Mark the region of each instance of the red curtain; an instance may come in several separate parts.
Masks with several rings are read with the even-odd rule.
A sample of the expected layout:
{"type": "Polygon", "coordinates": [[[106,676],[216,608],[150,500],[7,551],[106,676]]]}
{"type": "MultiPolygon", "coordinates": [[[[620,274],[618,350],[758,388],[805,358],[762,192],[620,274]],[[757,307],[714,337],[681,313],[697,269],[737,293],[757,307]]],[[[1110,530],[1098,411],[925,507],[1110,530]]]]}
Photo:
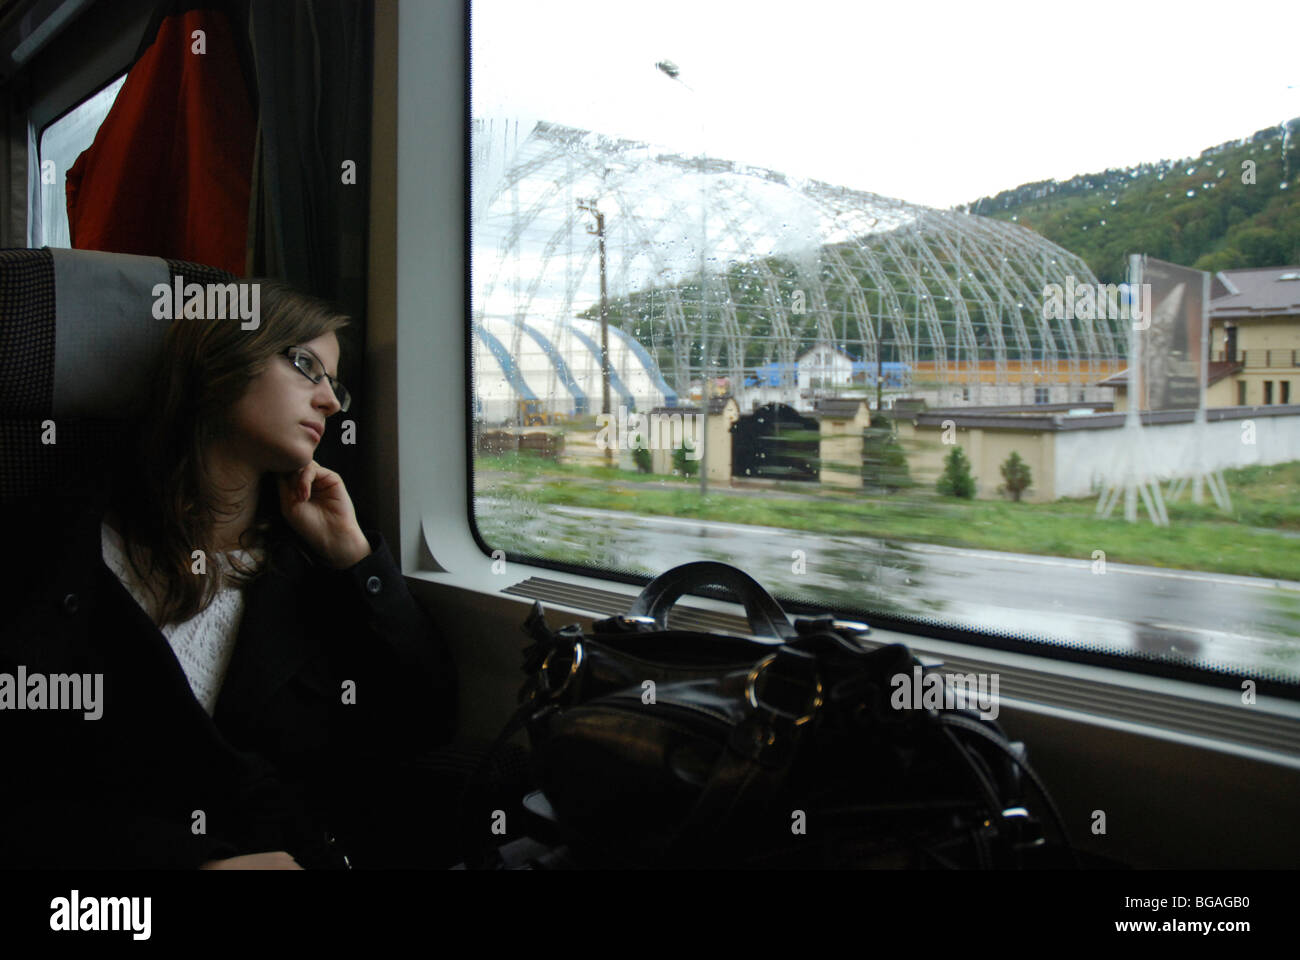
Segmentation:
{"type": "Polygon", "coordinates": [[[135,63],[91,147],[80,155],[66,176],[69,225],[72,247],[184,259],[219,267],[242,277],[245,272],[248,210],[256,124],[253,101],[240,68],[235,36],[227,17],[219,11],[193,10],[164,19],[153,43],[135,63]],[[203,31],[204,53],[195,52],[194,31],[203,31]]]}

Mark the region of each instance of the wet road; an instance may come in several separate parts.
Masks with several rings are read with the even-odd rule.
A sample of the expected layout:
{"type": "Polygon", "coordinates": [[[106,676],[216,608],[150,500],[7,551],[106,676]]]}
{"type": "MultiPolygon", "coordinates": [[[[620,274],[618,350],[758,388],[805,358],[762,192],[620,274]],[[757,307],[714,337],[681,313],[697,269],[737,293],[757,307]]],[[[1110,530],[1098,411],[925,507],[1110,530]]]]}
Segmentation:
{"type": "Polygon", "coordinates": [[[1248,669],[1252,674],[1300,679],[1300,583],[1081,560],[889,542],[869,538],[599,510],[529,504],[480,497],[477,513],[485,538],[510,550],[530,545],[595,564],[653,573],[690,560],[720,560],[745,569],[775,594],[933,619],[944,622],[1099,646],[1115,652],[1135,652],[1248,669]]]}

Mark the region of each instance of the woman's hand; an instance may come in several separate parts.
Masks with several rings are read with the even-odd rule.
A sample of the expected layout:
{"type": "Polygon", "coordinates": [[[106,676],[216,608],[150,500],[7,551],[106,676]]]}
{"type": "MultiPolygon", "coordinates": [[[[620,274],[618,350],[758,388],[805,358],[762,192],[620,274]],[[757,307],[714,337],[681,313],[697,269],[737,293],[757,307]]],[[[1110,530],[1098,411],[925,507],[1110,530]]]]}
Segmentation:
{"type": "Polygon", "coordinates": [[[372,552],[370,546],[357,523],[353,506],[342,479],[337,473],[321,466],[314,461],[295,472],[277,475],[282,513],[291,527],[330,566],[340,570],[350,567],[372,552]]]}
{"type": "Polygon", "coordinates": [[[265,869],[300,870],[304,869],[286,851],[273,851],[210,861],[200,865],[199,870],[226,870],[265,869]]]}

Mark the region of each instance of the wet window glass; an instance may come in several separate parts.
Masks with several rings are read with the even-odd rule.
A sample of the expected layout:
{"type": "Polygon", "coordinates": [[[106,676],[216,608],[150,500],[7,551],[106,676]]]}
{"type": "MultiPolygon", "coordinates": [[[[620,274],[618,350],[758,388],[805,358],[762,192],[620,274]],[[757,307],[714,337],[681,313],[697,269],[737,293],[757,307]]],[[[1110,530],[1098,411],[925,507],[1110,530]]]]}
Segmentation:
{"type": "Polygon", "coordinates": [[[1103,2],[1083,15],[1016,6],[857,8],[832,1],[798,4],[517,5],[484,0],[472,4],[472,328],[474,522],[485,544],[512,557],[648,576],[695,558],[742,566],[781,597],[884,623],[964,629],[1293,684],[1300,673],[1300,406],[1289,403],[1300,380],[1300,192],[1296,188],[1300,103],[1285,32],[1261,32],[1248,18],[1205,25],[1166,9],[1103,2]],[[1234,47],[1253,50],[1248,91],[1203,68],[1234,47]],[[1071,49],[1096,69],[1055,69],[1071,49]]]}

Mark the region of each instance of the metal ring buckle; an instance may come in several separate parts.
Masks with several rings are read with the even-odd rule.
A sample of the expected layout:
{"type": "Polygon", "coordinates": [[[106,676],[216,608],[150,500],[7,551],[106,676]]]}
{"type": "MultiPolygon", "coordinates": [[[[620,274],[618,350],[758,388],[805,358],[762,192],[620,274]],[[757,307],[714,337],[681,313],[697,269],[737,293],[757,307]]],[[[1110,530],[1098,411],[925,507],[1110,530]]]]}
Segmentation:
{"type": "Polygon", "coordinates": [[[553,649],[546,655],[539,669],[539,682],[544,692],[553,697],[558,697],[568,688],[579,669],[584,658],[582,642],[575,641],[573,645],[573,660],[566,676],[558,688],[552,689],[549,677],[549,666],[552,659],[560,648],[553,649]]]}
{"type": "Polygon", "coordinates": [[[770,714],[793,719],[794,725],[801,725],[811,720],[823,704],[823,688],[819,674],[814,677],[815,687],[808,712],[797,717],[789,713],[766,704],[761,704],[757,696],[756,688],[759,677],[776,659],[776,655],[769,655],[758,662],[750,671],[747,678],[745,691],[748,702],[755,710],[762,709],[770,714]]]}
{"type": "MultiPolygon", "coordinates": [[[[1046,846],[1046,839],[1043,835],[1025,837],[1028,832],[1037,828],[1037,823],[1031,818],[1028,810],[1022,807],[1004,809],[1001,813],[1003,824],[1013,835],[1013,849],[1022,850],[1046,846]]],[[[990,822],[985,820],[986,825],[990,822]]]]}
{"type": "Polygon", "coordinates": [[[626,624],[633,625],[638,624],[655,625],[657,621],[654,617],[638,615],[621,615],[616,618],[626,624]]]}
{"type": "Polygon", "coordinates": [[[832,628],[837,629],[844,629],[859,633],[870,632],[870,627],[868,624],[856,621],[838,620],[832,620],[832,628]]]}

